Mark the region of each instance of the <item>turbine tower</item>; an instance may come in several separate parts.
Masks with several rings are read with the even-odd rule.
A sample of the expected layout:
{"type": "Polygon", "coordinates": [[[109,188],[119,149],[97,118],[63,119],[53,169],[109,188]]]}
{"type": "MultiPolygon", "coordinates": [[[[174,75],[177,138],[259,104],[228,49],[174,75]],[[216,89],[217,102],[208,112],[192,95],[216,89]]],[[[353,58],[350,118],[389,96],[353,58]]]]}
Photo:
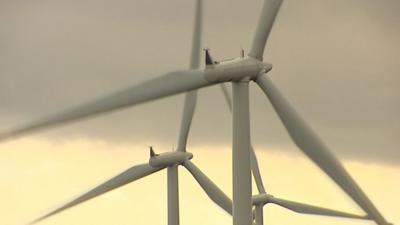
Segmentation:
{"type": "Polygon", "coordinates": [[[138,85],[134,85],[79,106],[75,108],[57,113],[0,135],[0,140],[16,137],[46,128],[78,120],[181,93],[186,93],[181,129],[177,150],[169,153],[164,153],[157,155],[153,150],[148,163],[132,167],[120,174],[61,207],[40,218],[36,222],[56,213],[116,188],[165,168],[168,170],[168,225],[179,225],[178,177],[177,166],[182,165],[188,169],[213,201],[228,212],[233,214],[233,225],[250,225],[253,221],[253,204],[256,208],[256,222],[262,225],[262,205],[269,203],[274,203],[298,212],[356,218],[371,219],[379,225],[387,225],[388,223],[362,190],[345,169],[341,163],[289,103],[267,75],[272,69],[272,64],[263,61],[264,49],[273,25],[283,0],[265,0],[262,9],[249,54],[246,56],[220,62],[214,61],[208,51],[206,51],[206,65],[204,69],[198,69],[201,29],[201,2],[197,0],[197,7],[190,69],[170,72],[138,85]],[[276,198],[265,193],[258,168],[256,158],[250,142],[249,89],[250,82],[255,82],[267,96],[295,144],[322,170],[365,211],[366,216],[353,215],[276,198]],[[191,122],[197,99],[197,89],[224,83],[231,82],[233,95],[232,114],[233,132],[232,136],[233,202],[190,161],[192,154],[186,151],[186,144],[191,122]],[[255,177],[260,195],[253,196],[251,190],[251,168],[255,177]]]}

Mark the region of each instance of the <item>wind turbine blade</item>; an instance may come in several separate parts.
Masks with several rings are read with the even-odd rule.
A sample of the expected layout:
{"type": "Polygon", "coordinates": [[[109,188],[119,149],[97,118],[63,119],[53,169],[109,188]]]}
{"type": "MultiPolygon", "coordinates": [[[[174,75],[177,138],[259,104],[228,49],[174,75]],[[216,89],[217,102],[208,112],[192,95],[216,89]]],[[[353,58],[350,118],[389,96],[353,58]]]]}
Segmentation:
{"type": "MultiPolygon", "coordinates": [[[[182,117],[179,140],[178,141],[178,151],[186,151],[187,140],[196,105],[197,101],[197,91],[190,91],[185,95],[185,99],[182,117]]],[[[202,0],[197,0],[196,5],[195,21],[194,26],[192,44],[191,56],[190,65],[190,69],[199,69],[200,58],[201,48],[200,50],[202,31],[202,0]]]]}
{"type": "MultiPolygon", "coordinates": [[[[265,193],[265,188],[262,179],[261,174],[259,168],[259,166],[255,151],[251,143],[250,146],[250,157],[251,167],[252,173],[256,183],[257,188],[260,194],[261,193],[265,193]]],[[[230,113],[232,113],[232,102],[231,97],[224,83],[221,83],[220,86],[227,104],[229,108],[230,113]]]]}
{"type": "Polygon", "coordinates": [[[212,200],[223,209],[228,213],[232,215],[232,200],[208,178],[196,165],[191,162],[192,161],[186,160],[183,165],[185,166],[185,167],[193,176],[200,185],[202,188],[210,198],[212,200]]]}
{"type": "Polygon", "coordinates": [[[61,212],[67,209],[89,200],[100,195],[112,190],[120,187],[141,178],[151,174],[164,168],[162,167],[156,168],[152,167],[147,164],[143,164],[134,166],[105,182],[92,189],[76,198],[60,207],[33,221],[29,224],[33,224],[43,220],[51,216],[61,212]]]}
{"type": "Polygon", "coordinates": [[[258,225],[263,225],[263,205],[255,205],[255,224],[258,225]]]}
{"type": "Polygon", "coordinates": [[[278,205],[296,212],[298,213],[309,214],[327,216],[340,217],[358,219],[369,219],[368,216],[363,216],[339,211],[311,205],[296,202],[282,199],[273,197],[269,198],[269,203],[277,204],[278,205]]]}
{"type": "Polygon", "coordinates": [[[191,59],[190,60],[190,69],[197,69],[199,68],[200,60],[201,49],[202,29],[202,24],[203,18],[202,20],[203,14],[203,1],[201,0],[197,0],[196,2],[196,6],[195,17],[193,34],[192,39],[191,59]]]}
{"type": "Polygon", "coordinates": [[[273,26],[276,17],[278,13],[283,0],[265,0],[263,5],[261,14],[258,23],[255,34],[250,51],[248,55],[262,61],[265,47],[267,40],[273,26]]]}
{"type": "Polygon", "coordinates": [[[133,86],[123,90],[69,110],[45,118],[30,124],[2,134],[0,134],[0,140],[13,137],[19,136],[24,134],[71,121],[81,119],[122,108],[168,96],[189,91],[210,85],[212,84],[205,80],[202,70],[191,70],[187,71],[180,71],[172,72],[160,77],[151,80],[138,85],[133,86]]]}
{"type": "Polygon", "coordinates": [[[366,195],[357,184],[336,157],[331,152],[319,138],[315,132],[311,129],[274,85],[270,79],[270,78],[265,75],[260,75],[256,81],[267,96],[271,102],[275,110],[286,128],[292,139],[300,149],[330,177],[377,223],[381,225],[388,224],[383,217],[366,195]]]}
{"type": "Polygon", "coordinates": [[[259,167],[259,166],[255,151],[251,143],[250,145],[250,160],[252,172],[254,177],[257,188],[259,193],[266,193],[265,189],[260,172],[259,167]]]}
{"type": "Polygon", "coordinates": [[[178,147],[177,150],[180,151],[186,151],[186,147],[189,133],[195,109],[197,102],[197,91],[189,91],[185,96],[184,106],[182,116],[180,132],[178,143],[178,147]]]}
{"type": "Polygon", "coordinates": [[[228,106],[228,108],[231,114],[232,112],[232,102],[231,97],[225,83],[221,83],[220,86],[224,96],[226,102],[228,106]]]}

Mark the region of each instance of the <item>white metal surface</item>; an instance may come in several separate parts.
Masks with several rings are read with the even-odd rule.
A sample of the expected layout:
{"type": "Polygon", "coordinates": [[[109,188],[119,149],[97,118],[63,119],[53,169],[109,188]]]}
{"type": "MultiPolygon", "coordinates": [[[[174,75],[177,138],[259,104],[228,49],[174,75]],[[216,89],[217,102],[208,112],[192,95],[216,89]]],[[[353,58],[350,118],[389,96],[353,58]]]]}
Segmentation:
{"type": "Polygon", "coordinates": [[[263,225],[263,205],[255,205],[255,221],[256,225],[263,225]]]}
{"type": "Polygon", "coordinates": [[[240,81],[247,77],[248,78],[256,78],[260,72],[260,71],[264,70],[266,73],[272,69],[272,65],[268,63],[262,62],[253,58],[249,57],[241,58],[242,57],[234,59],[225,61],[222,63],[211,65],[206,67],[205,72],[205,79],[211,83],[216,83],[232,81],[240,81]]]}
{"type": "Polygon", "coordinates": [[[174,166],[167,167],[167,183],[168,199],[167,197],[168,205],[168,225],[179,225],[179,196],[178,175],[178,170],[177,165],[172,165],[174,166]]]}
{"type": "Polygon", "coordinates": [[[267,40],[271,31],[276,17],[278,13],[283,0],[265,0],[262,9],[261,13],[253,40],[250,51],[248,55],[261,61],[263,60],[263,55],[267,40]]]}
{"type": "MultiPolygon", "coordinates": [[[[197,90],[188,92],[185,96],[184,106],[183,108],[181,124],[180,133],[178,142],[178,146],[177,151],[186,151],[186,147],[189,133],[191,124],[193,118],[194,112],[197,102],[197,90]]],[[[201,44],[202,30],[202,18],[203,6],[201,0],[196,0],[196,7],[195,20],[192,41],[191,57],[190,62],[189,69],[198,69],[200,65],[201,44]]]]}
{"type": "MultiPolygon", "coordinates": [[[[265,188],[262,180],[260,171],[257,158],[256,155],[255,150],[252,145],[250,139],[250,160],[252,173],[259,193],[265,193],[265,188]]],[[[230,113],[232,113],[232,102],[231,97],[224,83],[223,82],[220,86],[222,91],[230,113]]]]}
{"type": "Polygon", "coordinates": [[[149,161],[149,165],[153,167],[163,167],[172,166],[176,164],[181,164],[188,159],[191,159],[193,156],[193,154],[188,152],[175,151],[171,152],[162,153],[152,157],[150,157],[149,161]]]}
{"type": "Polygon", "coordinates": [[[250,157],[250,138],[249,103],[249,82],[247,81],[235,82],[232,83],[233,91],[233,148],[232,152],[233,182],[233,225],[250,225],[252,222],[252,187],[251,180],[250,157]]]}
{"type": "Polygon", "coordinates": [[[275,204],[280,206],[298,213],[315,215],[328,216],[357,219],[371,219],[366,215],[358,215],[344,212],[317,206],[301,203],[278,198],[268,194],[259,194],[252,197],[254,207],[255,206],[263,206],[267,204],[275,204]]]}

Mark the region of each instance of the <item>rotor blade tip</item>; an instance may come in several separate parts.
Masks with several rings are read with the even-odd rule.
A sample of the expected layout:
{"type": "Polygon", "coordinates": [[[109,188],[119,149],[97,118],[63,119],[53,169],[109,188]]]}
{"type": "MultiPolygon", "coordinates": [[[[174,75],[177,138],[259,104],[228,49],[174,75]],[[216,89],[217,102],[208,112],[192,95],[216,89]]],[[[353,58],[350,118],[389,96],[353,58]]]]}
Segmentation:
{"type": "Polygon", "coordinates": [[[44,216],[43,216],[31,221],[25,225],[31,225],[36,224],[41,221],[44,220],[47,216],[48,215],[44,216]]]}

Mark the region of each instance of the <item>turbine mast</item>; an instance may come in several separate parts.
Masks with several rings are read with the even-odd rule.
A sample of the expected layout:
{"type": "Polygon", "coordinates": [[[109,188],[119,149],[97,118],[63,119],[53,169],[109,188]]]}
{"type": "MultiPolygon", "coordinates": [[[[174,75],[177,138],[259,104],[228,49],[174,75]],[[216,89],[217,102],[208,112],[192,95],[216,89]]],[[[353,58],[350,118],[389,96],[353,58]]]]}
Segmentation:
{"type": "Polygon", "coordinates": [[[179,225],[179,196],[178,175],[178,170],[177,165],[172,165],[167,168],[168,198],[168,225],[179,225]]]}
{"type": "Polygon", "coordinates": [[[233,225],[252,225],[252,187],[251,178],[250,155],[250,134],[249,111],[249,80],[246,79],[241,81],[232,83],[233,89],[233,149],[232,153],[233,171],[233,225]]]}

